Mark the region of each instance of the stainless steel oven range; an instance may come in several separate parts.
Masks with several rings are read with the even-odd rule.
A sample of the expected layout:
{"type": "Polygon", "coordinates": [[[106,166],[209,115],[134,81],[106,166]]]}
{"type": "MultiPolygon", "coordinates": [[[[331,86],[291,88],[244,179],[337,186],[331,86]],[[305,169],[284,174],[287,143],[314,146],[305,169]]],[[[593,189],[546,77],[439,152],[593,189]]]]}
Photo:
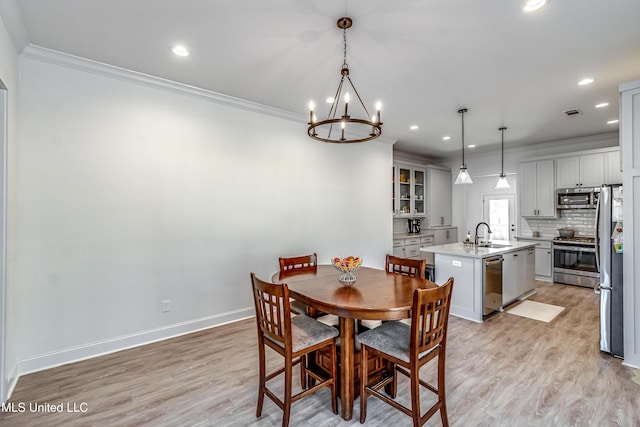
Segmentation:
{"type": "Polygon", "coordinates": [[[600,276],[598,268],[597,256],[596,251],[595,238],[585,237],[556,237],[553,241],[553,278],[554,282],[594,288],[598,285],[600,276]]]}

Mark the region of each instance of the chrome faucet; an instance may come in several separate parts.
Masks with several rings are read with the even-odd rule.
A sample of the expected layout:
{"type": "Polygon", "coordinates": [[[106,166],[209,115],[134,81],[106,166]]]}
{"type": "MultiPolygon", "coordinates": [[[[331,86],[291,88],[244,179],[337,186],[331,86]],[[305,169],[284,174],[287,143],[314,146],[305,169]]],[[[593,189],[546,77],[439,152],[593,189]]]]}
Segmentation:
{"type": "Polygon", "coordinates": [[[479,239],[478,232],[479,226],[483,224],[486,225],[489,234],[493,233],[492,232],[491,229],[488,223],[484,222],[479,222],[476,227],[475,234],[474,244],[477,245],[479,244],[479,239]]]}

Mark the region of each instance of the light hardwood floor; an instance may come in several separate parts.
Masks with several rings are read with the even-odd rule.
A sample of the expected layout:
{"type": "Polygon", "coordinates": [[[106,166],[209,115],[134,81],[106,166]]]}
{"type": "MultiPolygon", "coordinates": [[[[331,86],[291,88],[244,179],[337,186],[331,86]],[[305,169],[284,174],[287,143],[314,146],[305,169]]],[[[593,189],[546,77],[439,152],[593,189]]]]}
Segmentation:
{"type": "MultiPolygon", "coordinates": [[[[621,361],[600,352],[598,344],[598,297],[589,289],[537,282],[537,293],[529,299],[566,307],[550,324],[500,312],[481,325],[454,317],[450,319],[447,358],[447,397],[450,425],[456,426],[640,426],[640,385],[633,381],[637,372],[621,365],[621,361]]],[[[257,344],[254,318],[236,323],[24,376],[19,381],[10,402],[26,405],[23,413],[0,413],[0,426],[111,426],[140,425],[163,426],[280,426],[282,411],[266,399],[261,419],[255,417],[257,386],[257,344]],[[36,404],[61,404],[87,412],[31,412],[30,407],[36,404]]],[[[293,404],[291,426],[359,426],[358,399],[354,410],[354,419],[347,422],[331,413],[328,389],[293,404]]],[[[411,419],[376,399],[369,399],[366,425],[409,426],[411,419]]],[[[398,398],[406,402],[409,396],[408,382],[400,376],[398,398]]],[[[420,373],[428,380],[433,368],[427,365],[420,373]]],[[[426,425],[437,426],[441,423],[437,414],[426,425]]],[[[279,363],[278,357],[273,353],[268,359],[270,364],[279,363]]],[[[423,393],[425,406],[429,401],[427,393],[423,393]]]]}

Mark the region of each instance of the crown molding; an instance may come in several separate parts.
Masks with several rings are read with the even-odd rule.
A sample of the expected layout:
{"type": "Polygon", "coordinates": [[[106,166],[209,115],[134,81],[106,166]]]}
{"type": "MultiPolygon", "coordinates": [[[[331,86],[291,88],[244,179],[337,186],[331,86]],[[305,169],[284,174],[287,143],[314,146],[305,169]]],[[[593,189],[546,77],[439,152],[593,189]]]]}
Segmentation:
{"type": "Polygon", "coordinates": [[[151,75],[130,70],[39,46],[31,44],[24,49],[22,57],[37,60],[51,64],[94,74],[130,83],[162,90],[168,92],[189,96],[218,104],[268,115],[292,121],[306,121],[306,115],[294,113],[273,107],[226,95],[151,75]]]}
{"type": "Polygon", "coordinates": [[[0,16],[6,27],[15,49],[19,55],[29,43],[29,37],[24,24],[20,10],[15,1],[16,0],[0,0],[0,16]]]}
{"type": "MultiPolygon", "coordinates": [[[[553,141],[547,141],[509,147],[505,146],[505,153],[510,155],[518,153],[530,154],[532,160],[536,159],[540,159],[548,157],[547,152],[560,153],[564,153],[568,150],[583,151],[598,148],[611,147],[619,145],[619,132],[615,131],[605,133],[553,141]],[[580,146],[587,146],[585,149],[580,146]]],[[[488,157],[495,155],[500,155],[501,151],[500,146],[496,144],[494,148],[474,153],[470,153],[465,149],[465,158],[474,159],[488,157]]],[[[438,162],[445,163],[459,159],[459,151],[452,154],[438,158],[438,162]]]]}
{"type": "MultiPolygon", "coordinates": [[[[151,75],[134,71],[54,50],[31,44],[23,50],[21,57],[32,59],[67,68],[73,69],[156,89],[168,92],[191,97],[225,106],[266,115],[303,124],[306,130],[307,115],[293,112],[200,88],[151,75]]],[[[394,144],[396,140],[382,137],[378,137],[379,141],[388,144],[394,144]]]]}

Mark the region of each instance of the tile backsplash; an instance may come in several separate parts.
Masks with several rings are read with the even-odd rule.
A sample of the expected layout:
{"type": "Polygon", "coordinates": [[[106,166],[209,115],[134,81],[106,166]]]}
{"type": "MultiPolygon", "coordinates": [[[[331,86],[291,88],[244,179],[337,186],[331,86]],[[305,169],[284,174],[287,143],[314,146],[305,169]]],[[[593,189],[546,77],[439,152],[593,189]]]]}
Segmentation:
{"type": "MultiPolygon", "coordinates": [[[[406,218],[394,218],[393,221],[393,234],[400,234],[407,233],[408,231],[408,219],[406,218]]],[[[424,224],[426,223],[422,217],[421,219],[421,223],[424,224]]]]}
{"type": "Polygon", "coordinates": [[[533,231],[539,231],[541,237],[554,237],[558,235],[557,229],[562,228],[567,228],[575,230],[575,235],[580,236],[593,237],[595,234],[595,221],[596,213],[595,209],[569,209],[559,211],[559,218],[553,218],[542,219],[534,218],[522,218],[521,225],[521,229],[519,235],[525,237],[532,236],[533,231]]]}

